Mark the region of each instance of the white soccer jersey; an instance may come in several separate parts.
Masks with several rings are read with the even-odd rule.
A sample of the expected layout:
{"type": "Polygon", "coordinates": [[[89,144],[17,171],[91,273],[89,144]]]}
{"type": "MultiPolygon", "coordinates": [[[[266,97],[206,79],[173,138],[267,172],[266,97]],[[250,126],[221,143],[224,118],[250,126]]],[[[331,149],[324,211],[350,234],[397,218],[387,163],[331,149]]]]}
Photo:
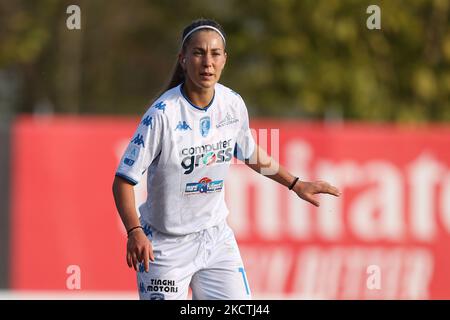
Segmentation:
{"type": "Polygon", "coordinates": [[[192,104],[183,93],[179,85],[165,92],[148,110],[143,117],[119,164],[116,174],[133,184],[137,184],[147,169],[147,187],[148,195],[146,201],[139,209],[142,219],[160,232],[175,235],[184,235],[215,226],[224,221],[228,213],[224,196],[224,183],[233,155],[242,160],[250,158],[256,146],[249,128],[248,113],[243,99],[235,92],[220,84],[216,84],[214,96],[210,104],[204,108],[199,108],[192,104]]]}

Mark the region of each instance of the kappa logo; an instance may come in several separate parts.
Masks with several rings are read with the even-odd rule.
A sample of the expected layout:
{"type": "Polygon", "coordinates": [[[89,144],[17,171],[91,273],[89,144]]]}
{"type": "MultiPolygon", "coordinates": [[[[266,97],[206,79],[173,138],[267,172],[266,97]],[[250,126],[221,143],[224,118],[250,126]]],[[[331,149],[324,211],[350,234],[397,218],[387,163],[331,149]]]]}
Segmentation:
{"type": "Polygon", "coordinates": [[[153,106],[155,107],[155,108],[163,111],[164,113],[165,111],[166,104],[162,101],[153,106]]]}
{"type": "Polygon", "coordinates": [[[153,127],[152,123],[153,117],[147,116],[142,120],[141,124],[142,124],[153,129],[153,127]]]}
{"type": "Polygon", "coordinates": [[[152,238],[153,237],[152,230],[150,226],[146,224],[145,224],[143,228],[144,233],[147,237],[149,234],[152,238]]]}
{"type": "Polygon", "coordinates": [[[216,126],[216,128],[220,128],[224,126],[225,126],[239,122],[239,119],[233,118],[228,112],[226,116],[223,120],[221,120],[216,126]]]}
{"type": "Polygon", "coordinates": [[[203,137],[206,137],[208,134],[210,130],[211,125],[211,121],[209,116],[206,116],[200,119],[200,132],[203,137]]]}
{"type": "Polygon", "coordinates": [[[179,121],[179,122],[176,127],[175,130],[185,131],[190,130],[192,130],[192,128],[188,125],[186,121],[179,121]]]}
{"type": "Polygon", "coordinates": [[[137,134],[137,136],[133,138],[132,143],[133,143],[139,146],[142,145],[142,147],[146,147],[144,145],[143,135],[139,134],[137,134]]]}

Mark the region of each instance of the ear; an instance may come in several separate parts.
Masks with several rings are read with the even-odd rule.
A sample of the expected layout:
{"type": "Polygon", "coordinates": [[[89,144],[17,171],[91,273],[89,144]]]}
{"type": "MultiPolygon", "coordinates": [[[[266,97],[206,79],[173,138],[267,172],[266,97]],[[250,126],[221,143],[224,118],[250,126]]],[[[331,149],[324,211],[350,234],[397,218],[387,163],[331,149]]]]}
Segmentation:
{"type": "Polygon", "coordinates": [[[186,59],[183,53],[179,53],[178,57],[178,61],[179,63],[183,69],[184,71],[185,69],[185,67],[186,59]]]}
{"type": "Polygon", "coordinates": [[[224,66],[225,66],[227,59],[227,53],[225,50],[224,55],[224,66]]]}

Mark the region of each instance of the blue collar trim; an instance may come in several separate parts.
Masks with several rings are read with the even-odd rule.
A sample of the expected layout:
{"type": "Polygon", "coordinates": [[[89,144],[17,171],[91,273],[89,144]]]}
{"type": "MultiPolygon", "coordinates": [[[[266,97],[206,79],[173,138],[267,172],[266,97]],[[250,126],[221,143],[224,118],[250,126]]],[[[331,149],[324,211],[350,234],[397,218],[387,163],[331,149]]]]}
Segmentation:
{"type": "Polygon", "coordinates": [[[206,112],[213,103],[214,102],[215,94],[215,90],[212,98],[208,105],[203,108],[199,107],[192,103],[188,97],[184,94],[183,89],[184,83],[182,83],[179,89],[182,95],[191,106],[198,110],[206,112]]]}

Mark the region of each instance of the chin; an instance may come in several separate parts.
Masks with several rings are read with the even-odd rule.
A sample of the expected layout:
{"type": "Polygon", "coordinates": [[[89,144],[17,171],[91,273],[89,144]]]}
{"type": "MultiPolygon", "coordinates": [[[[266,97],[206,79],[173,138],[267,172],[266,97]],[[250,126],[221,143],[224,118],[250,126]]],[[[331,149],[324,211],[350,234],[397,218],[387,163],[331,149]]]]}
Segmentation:
{"type": "Polygon", "coordinates": [[[198,86],[204,89],[207,89],[214,88],[214,87],[217,82],[218,81],[199,81],[198,84],[198,86]]]}

